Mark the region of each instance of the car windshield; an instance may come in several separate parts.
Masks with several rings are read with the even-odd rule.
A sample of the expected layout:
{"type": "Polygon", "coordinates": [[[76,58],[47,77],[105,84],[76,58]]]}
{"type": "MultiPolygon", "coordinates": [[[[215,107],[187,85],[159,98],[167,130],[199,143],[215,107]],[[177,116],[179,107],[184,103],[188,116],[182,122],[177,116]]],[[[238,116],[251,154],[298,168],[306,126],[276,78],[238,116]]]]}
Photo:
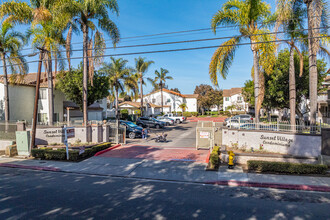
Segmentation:
{"type": "Polygon", "coordinates": [[[137,125],[132,122],[126,122],[126,124],[130,127],[139,127],[137,125]]]}

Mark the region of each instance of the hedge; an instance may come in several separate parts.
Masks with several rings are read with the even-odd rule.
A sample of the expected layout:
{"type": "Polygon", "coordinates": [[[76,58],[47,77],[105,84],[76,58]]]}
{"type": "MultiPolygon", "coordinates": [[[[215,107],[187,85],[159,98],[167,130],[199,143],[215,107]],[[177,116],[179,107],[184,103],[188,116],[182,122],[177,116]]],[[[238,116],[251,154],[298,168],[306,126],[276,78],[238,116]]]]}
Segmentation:
{"type": "MultiPolygon", "coordinates": [[[[54,150],[51,148],[40,148],[38,149],[32,149],[31,152],[33,157],[48,160],[66,160],[66,149],[62,148],[60,149],[54,150]]],[[[80,154],[79,155],[79,150],[69,150],[69,161],[78,161],[93,156],[98,152],[108,148],[111,147],[111,143],[104,143],[102,144],[96,145],[85,149],[84,153],[80,154]]]]}
{"type": "Polygon", "coordinates": [[[259,161],[249,160],[248,162],[247,160],[248,170],[251,170],[261,172],[274,172],[279,173],[298,174],[325,174],[327,170],[327,166],[325,165],[311,164],[303,164],[284,162],[279,162],[259,161]]]}

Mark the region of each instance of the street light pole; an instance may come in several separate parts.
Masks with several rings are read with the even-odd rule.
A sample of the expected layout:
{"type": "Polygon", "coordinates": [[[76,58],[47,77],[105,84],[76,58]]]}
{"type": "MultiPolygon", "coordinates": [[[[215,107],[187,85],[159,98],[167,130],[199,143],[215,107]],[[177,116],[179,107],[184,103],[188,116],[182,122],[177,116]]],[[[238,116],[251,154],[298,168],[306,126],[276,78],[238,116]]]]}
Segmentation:
{"type": "Polygon", "coordinates": [[[42,62],[44,55],[45,50],[41,48],[37,48],[40,50],[39,59],[37,76],[36,89],[35,101],[34,105],[33,120],[32,128],[31,141],[31,145],[30,150],[32,147],[33,149],[35,145],[36,127],[37,120],[38,104],[39,96],[40,82],[41,74],[42,62]]]}

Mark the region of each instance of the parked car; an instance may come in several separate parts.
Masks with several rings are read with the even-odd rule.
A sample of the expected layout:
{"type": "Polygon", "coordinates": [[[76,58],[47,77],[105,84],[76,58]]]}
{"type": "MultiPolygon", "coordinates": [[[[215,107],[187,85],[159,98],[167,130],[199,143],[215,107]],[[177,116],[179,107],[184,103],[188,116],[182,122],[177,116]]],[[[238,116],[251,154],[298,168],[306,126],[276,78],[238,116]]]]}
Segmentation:
{"type": "Polygon", "coordinates": [[[142,130],[143,128],[139,126],[138,126],[135,124],[133,122],[120,120],[120,124],[124,126],[126,126],[126,137],[128,137],[132,139],[139,137],[142,137],[142,130]]]}
{"type": "Polygon", "coordinates": [[[249,124],[244,124],[240,126],[240,129],[253,130],[265,130],[276,131],[277,129],[277,125],[259,125],[259,127],[256,127],[256,124],[252,124],[248,123],[249,124]]]}
{"type": "Polygon", "coordinates": [[[225,119],[224,125],[227,125],[229,121],[237,120],[238,122],[245,123],[249,123],[253,122],[253,117],[251,115],[245,114],[240,114],[242,115],[238,115],[228,118],[225,119]]]}
{"type": "Polygon", "coordinates": [[[158,128],[156,129],[163,128],[165,126],[165,122],[162,122],[154,118],[148,117],[141,117],[137,119],[136,123],[137,125],[145,128],[146,127],[153,127],[158,128]]]}
{"type": "Polygon", "coordinates": [[[167,113],[169,114],[165,114],[164,117],[167,117],[174,120],[176,123],[182,123],[187,119],[183,116],[179,116],[172,113],[167,113]]]}
{"type": "Polygon", "coordinates": [[[174,120],[167,117],[162,116],[158,116],[157,119],[158,120],[164,122],[165,122],[166,126],[170,125],[174,125],[175,121],[174,120]]]}

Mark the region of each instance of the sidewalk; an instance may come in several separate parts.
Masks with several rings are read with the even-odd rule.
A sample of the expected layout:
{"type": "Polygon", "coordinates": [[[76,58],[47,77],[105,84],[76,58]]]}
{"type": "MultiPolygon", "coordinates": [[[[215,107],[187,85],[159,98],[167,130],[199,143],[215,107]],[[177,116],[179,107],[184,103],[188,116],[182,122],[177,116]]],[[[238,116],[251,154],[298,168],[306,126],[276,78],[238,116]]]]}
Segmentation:
{"type": "Polygon", "coordinates": [[[234,186],[260,187],[302,190],[330,192],[330,177],[295,176],[289,175],[278,175],[264,174],[244,173],[240,167],[236,167],[232,170],[227,169],[225,166],[220,168],[218,172],[210,171],[205,171],[206,163],[198,163],[179,161],[167,161],[140,159],[112,158],[95,156],[78,163],[70,162],[19,159],[11,158],[0,158],[0,167],[7,167],[31,169],[59,172],[67,172],[85,174],[112,176],[117,176],[131,178],[135,178],[159,180],[172,181],[188,182],[234,186]]]}

